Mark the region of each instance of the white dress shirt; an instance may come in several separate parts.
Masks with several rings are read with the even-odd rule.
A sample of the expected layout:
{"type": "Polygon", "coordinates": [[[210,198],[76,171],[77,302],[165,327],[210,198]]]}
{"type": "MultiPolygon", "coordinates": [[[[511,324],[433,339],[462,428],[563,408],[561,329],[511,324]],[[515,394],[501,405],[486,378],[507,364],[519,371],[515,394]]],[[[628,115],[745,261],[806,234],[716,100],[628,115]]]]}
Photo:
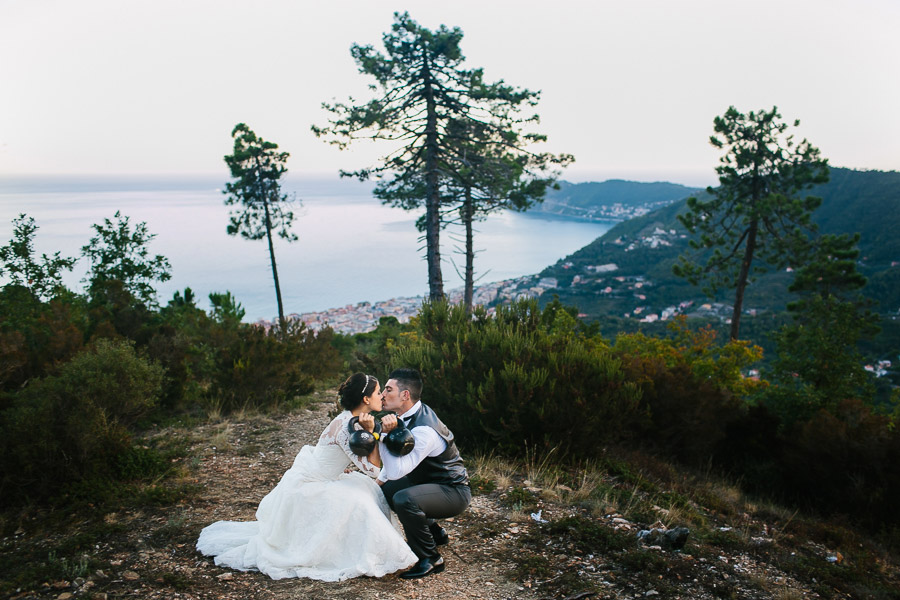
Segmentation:
{"type": "MultiPolygon", "coordinates": [[[[405,456],[395,456],[384,447],[382,438],[380,453],[382,461],[382,469],[377,479],[382,482],[399,479],[405,476],[413,470],[427,457],[437,456],[446,450],[447,443],[433,428],[426,425],[420,425],[411,430],[415,443],[413,450],[405,456]]],[[[398,417],[398,419],[407,419],[417,413],[421,406],[421,401],[417,401],[413,407],[398,417]]]]}

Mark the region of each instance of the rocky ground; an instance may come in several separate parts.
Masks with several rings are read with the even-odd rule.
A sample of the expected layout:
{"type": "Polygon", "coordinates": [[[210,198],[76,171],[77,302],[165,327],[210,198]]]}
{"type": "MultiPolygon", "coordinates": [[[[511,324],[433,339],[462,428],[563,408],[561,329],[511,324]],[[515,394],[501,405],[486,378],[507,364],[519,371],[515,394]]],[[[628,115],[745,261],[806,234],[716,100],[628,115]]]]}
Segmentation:
{"type": "Polygon", "coordinates": [[[796,540],[787,547],[775,528],[763,522],[718,523],[713,530],[723,538],[699,543],[691,539],[682,551],[674,552],[640,545],[636,533],[650,524],[637,524],[616,513],[586,517],[578,506],[552,500],[531,482],[505,478],[493,491],[488,485],[463,515],[444,523],[452,539],[444,554],[448,568],[441,574],[409,582],[392,575],[380,579],[360,578],[336,584],[301,579],[274,581],[261,574],[227,571],[197,553],[193,545],[201,528],[219,519],[252,520],[258,501],[276,484],[302,445],[314,443],[335,408],[331,402],[318,402],[294,414],[237,418],[188,429],[167,429],[156,436],[183,436],[190,448],[181,459],[182,484],[193,486],[187,500],[139,510],[128,509],[78,517],[63,530],[45,531],[39,513],[23,518],[14,534],[3,540],[1,560],[16,560],[16,556],[45,556],[45,548],[64,548],[66,540],[78,539],[79,530],[102,528],[105,534],[91,539],[80,564],[70,558],[61,571],[71,576],[35,584],[32,589],[17,589],[9,597],[17,599],[130,598],[236,599],[301,598],[412,600],[480,598],[484,599],[681,598],[896,598],[897,567],[876,561],[872,567],[884,583],[875,595],[859,595],[832,586],[797,569],[784,569],[783,557],[795,554],[831,575],[845,558],[833,548],[796,540]],[[735,527],[742,529],[744,544],[727,544],[735,527]],[[589,523],[588,532],[572,530],[566,523],[589,523]],[[523,497],[511,502],[512,490],[523,497]]]}

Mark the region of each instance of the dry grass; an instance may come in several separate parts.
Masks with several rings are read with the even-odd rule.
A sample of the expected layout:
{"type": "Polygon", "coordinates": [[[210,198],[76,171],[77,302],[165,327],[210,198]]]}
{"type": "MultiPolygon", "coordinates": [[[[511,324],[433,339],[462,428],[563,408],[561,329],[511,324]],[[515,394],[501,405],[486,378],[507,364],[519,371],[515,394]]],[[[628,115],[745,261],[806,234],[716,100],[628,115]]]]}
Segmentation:
{"type": "Polygon", "coordinates": [[[784,588],[786,589],[781,589],[776,592],[774,598],[777,600],[801,600],[806,596],[800,591],[789,588],[784,588]]]}
{"type": "Polygon", "coordinates": [[[230,441],[233,435],[233,430],[231,422],[224,422],[217,426],[214,433],[209,439],[209,445],[221,451],[233,449],[230,441]]]}
{"type": "Polygon", "coordinates": [[[513,485],[513,478],[517,471],[516,465],[507,459],[501,458],[490,452],[490,454],[482,454],[466,459],[467,464],[467,468],[471,474],[486,480],[494,482],[497,489],[507,489],[513,485]]]}
{"type": "Polygon", "coordinates": [[[526,447],[525,450],[525,476],[527,481],[531,482],[531,485],[543,489],[554,489],[558,486],[560,478],[560,470],[555,464],[558,457],[558,448],[554,447],[547,451],[540,451],[526,447]]]}
{"type": "Polygon", "coordinates": [[[672,528],[695,522],[695,516],[694,511],[672,504],[667,508],[662,508],[662,510],[657,512],[660,518],[660,522],[667,528],[672,528]]]}

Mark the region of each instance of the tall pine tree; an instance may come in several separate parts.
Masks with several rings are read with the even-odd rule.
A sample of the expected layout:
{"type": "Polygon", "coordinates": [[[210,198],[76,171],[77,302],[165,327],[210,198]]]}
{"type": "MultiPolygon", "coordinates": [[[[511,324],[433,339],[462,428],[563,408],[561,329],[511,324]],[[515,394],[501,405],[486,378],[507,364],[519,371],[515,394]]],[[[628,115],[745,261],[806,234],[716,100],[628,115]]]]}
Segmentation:
{"type": "Polygon", "coordinates": [[[384,53],[370,46],[352,45],[351,53],[361,73],[375,79],[377,96],[365,103],[339,103],[322,105],[333,115],[328,127],[312,127],[315,133],[342,147],[358,139],[386,140],[394,143],[394,149],[375,166],[341,174],[364,180],[374,176],[382,178],[375,190],[376,196],[387,203],[408,209],[425,208],[423,224],[428,272],[429,295],[433,299],[444,298],[440,250],[441,210],[447,199],[447,184],[454,168],[453,154],[457,146],[450,131],[454,123],[470,121],[492,129],[502,122],[497,116],[509,113],[511,107],[532,106],[538,97],[535,93],[510,87],[501,82],[490,84],[484,82],[482,69],[464,69],[460,43],[464,33],[458,28],[450,29],[443,25],[434,31],[421,26],[406,13],[396,13],[391,31],[383,35],[384,53]]]}
{"type": "Polygon", "coordinates": [[[791,135],[785,135],[789,125],[782,123],[776,106],[769,111],[742,113],[731,106],[723,116],[714,118],[714,135],[709,138],[712,145],[726,151],[716,170],[719,175],[719,188],[708,188],[709,199],[689,198],[687,212],[678,217],[691,233],[700,235],[690,241],[693,252],[685,253],[672,270],[695,285],[704,281],[706,293],[713,295],[720,289],[733,289],[735,294],[730,338],[738,339],[745,290],[755,275],[769,267],[798,266],[797,258],[807,245],[807,232],[815,230],[810,221],[812,211],[820,205],[821,199],[811,196],[799,197],[800,192],[828,180],[827,160],[821,158],[819,151],[806,140],[796,143],[791,135]]]}
{"type": "Polygon", "coordinates": [[[246,124],[240,123],[231,131],[234,142],[233,154],[223,157],[235,181],[226,184],[226,205],[238,207],[230,212],[230,222],[226,229],[229,235],[240,235],[247,240],[259,240],[265,238],[267,242],[277,302],[279,326],[284,327],[284,311],[272,236],[277,235],[288,242],[297,240],[297,236],[290,231],[294,217],[288,196],[281,193],[280,178],[287,172],[286,163],[289,156],[288,152],[278,152],[278,144],[261,139],[246,124]]]}
{"type": "Polygon", "coordinates": [[[524,211],[543,201],[547,189],[555,185],[561,169],[573,161],[573,156],[564,154],[536,153],[528,149],[531,144],[546,140],[544,135],[522,132],[520,122],[511,115],[518,108],[514,105],[494,102],[506,110],[494,112],[494,122],[488,125],[475,121],[456,121],[447,129],[454,144],[450,157],[450,167],[446,185],[445,200],[451,206],[449,222],[458,222],[464,229],[464,304],[470,312],[473,304],[474,282],[474,223],[484,219],[492,213],[503,210],[524,211]]]}

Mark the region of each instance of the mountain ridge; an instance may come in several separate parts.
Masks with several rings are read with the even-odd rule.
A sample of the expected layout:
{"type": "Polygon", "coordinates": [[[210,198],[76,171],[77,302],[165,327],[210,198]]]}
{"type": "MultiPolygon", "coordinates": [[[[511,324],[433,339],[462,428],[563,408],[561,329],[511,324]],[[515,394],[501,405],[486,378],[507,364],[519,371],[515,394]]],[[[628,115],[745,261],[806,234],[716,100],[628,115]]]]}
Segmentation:
{"type": "Polygon", "coordinates": [[[572,183],[560,180],[558,189],[549,189],[543,202],[531,210],[535,212],[589,220],[625,220],[646,214],[653,210],[684,198],[703,190],[669,182],[638,182],[619,179],[612,179],[599,182],[572,183]]]}
{"type": "MultiPolygon", "coordinates": [[[[565,302],[579,306],[588,317],[638,315],[656,313],[685,301],[703,302],[701,290],[672,275],[671,268],[681,253],[688,248],[689,235],[676,216],[686,210],[686,197],[645,214],[623,221],[589,244],[544,269],[538,276],[557,279],[556,293],[565,302]],[[614,280],[623,277],[627,279],[643,278],[638,288],[615,285],[614,280]],[[595,267],[614,264],[615,270],[607,266],[601,278],[595,267]]],[[[807,194],[822,197],[822,205],[813,213],[812,220],[818,225],[820,234],[860,233],[860,271],[870,279],[863,293],[880,303],[880,312],[892,312],[900,308],[900,241],[895,234],[900,228],[900,171],[861,171],[832,167],[830,182],[809,190],[807,194]]],[[[789,297],[787,289],[792,277],[788,272],[762,274],[747,290],[746,305],[750,310],[782,310],[789,297]]],[[[729,294],[724,292],[717,300],[728,301],[729,294]]]]}

